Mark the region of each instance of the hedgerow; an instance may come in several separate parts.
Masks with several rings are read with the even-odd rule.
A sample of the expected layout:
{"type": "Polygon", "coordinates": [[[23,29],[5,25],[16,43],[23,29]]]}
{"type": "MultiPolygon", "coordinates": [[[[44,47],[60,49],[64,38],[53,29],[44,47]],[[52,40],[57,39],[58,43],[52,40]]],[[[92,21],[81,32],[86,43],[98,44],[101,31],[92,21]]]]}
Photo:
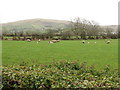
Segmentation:
{"type": "Polygon", "coordinates": [[[120,82],[118,75],[118,70],[114,69],[114,70],[109,68],[109,66],[107,66],[103,69],[101,70],[97,70],[94,66],[86,67],[88,66],[84,63],[80,64],[80,65],[76,62],[58,62],[60,63],[56,63],[47,65],[41,65],[43,64],[37,65],[7,65],[3,67],[2,68],[2,88],[4,89],[9,88],[13,89],[14,88],[37,88],[35,89],[42,88],[119,88],[120,82]]]}

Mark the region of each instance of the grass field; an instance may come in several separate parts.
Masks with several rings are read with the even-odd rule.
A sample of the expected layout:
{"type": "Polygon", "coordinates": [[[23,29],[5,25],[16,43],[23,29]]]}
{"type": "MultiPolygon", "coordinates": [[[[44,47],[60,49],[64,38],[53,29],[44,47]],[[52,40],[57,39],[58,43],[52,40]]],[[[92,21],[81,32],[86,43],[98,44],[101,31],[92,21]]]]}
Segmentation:
{"type": "Polygon", "coordinates": [[[111,67],[112,68],[117,68],[118,66],[118,41],[116,38],[116,40],[112,40],[112,41],[110,44],[106,44],[104,41],[106,40],[87,40],[91,43],[87,44],[89,43],[82,44],[82,40],[68,41],[62,41],[58,43],[50,44],[49,45],[48,41],[42,41],[39,43],[38,43],[35,41],[30,42],[24,41],[3,41],[2,44],[2,63],[3,65],[8,64],[21,64],[24,62],[26,62],[28,64],[47,64],[52,62],[63,61],[61,60],[68,61],[78,61],[78,63],[87,62],[88,65],[93,65],[97,67],[99,69],[104,67],[104,66],[109,64],[111,67]],[[94,42],[96,41],[97,43],[95,44],[94,42]]]}

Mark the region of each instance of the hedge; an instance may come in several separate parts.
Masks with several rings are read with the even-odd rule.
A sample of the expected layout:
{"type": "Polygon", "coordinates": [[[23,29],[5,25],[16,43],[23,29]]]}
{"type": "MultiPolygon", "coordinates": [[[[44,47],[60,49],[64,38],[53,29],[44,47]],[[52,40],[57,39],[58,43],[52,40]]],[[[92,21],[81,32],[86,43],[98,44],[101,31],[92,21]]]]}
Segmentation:
{"type": "Polygon", "coordinates": [[[2,67],[2,88],[4,89],[8,88],[12,89],[27,88],[32,88],[36,89],[41,88],[78,88],[119,88],[120,82],[120,80],[118,76],[118,70],[114,69],[110,69],[108,65],[103,69],[101,70],[97,70],[94,66],[90,66],[88,67],[85,63],[79,64],[76,62],[69,62],[65,61],[67,62],[52,63],[54,64],[45,65],[39,64],[41,65],[7,65],[2,67]]]}

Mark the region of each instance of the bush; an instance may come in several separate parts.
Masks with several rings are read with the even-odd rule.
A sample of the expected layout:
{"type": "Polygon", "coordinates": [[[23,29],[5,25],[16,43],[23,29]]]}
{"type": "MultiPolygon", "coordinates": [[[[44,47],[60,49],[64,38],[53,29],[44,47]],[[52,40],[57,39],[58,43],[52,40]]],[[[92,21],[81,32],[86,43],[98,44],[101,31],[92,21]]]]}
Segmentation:
{"type": "Polygon", "coordinates": [[[119,85],[120,81],[118,77],[118,71],[116,70],[111,70],[107,65],[104,70],[99,71],[94,68],[96,67],[90,66],[92,67],[87,67],[86,63],[82,63],[81,65],[77,64],[77,62],[58,62],[60,63],[55,63],[47,65],[35,65],[27,66],[26,64],[20,65],[7,65],[3,67],[2,74],[2,83],[3,89],[9,88],[12,89],[17,88],[15,89],[22,88],[37,88],[35,89],[42,88],[119,88],[119,85]]]}

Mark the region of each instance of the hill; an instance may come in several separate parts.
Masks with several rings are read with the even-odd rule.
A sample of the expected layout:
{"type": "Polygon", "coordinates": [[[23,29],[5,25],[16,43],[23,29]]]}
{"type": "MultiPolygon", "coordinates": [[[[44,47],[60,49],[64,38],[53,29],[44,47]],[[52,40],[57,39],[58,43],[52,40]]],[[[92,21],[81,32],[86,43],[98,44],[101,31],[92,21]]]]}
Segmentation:
{"type": "Polygon", "coordinates": [[[8,31],[10,32],[15,31],[19,32],[20,31],[39,31],[43,32],[47,29],[55,29],[53,30],[63,29],[67,27],[68,27],[70,22],[69,21],[61,20],[46,19],[31,19],[27,20],[23,20],[14,22],[7,23],[3,23],[2,26],[3,32],[8,31]]]}

